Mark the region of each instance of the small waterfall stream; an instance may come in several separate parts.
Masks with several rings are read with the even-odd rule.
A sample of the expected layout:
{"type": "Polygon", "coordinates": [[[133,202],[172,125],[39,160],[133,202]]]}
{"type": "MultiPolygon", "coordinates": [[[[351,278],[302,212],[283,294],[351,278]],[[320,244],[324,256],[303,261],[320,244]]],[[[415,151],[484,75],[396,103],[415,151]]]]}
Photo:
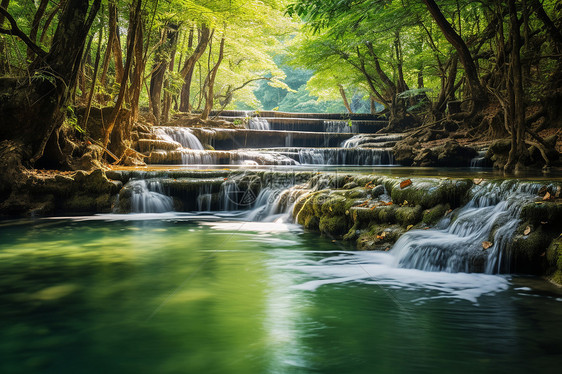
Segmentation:
{"type": "MultiPolygon", "coordinates": [[[[509,271],[509,252],[507,247],[521,221],[520,215],[523,205],[535,200],[541,184],[508,180],[503,182],[485,181],[478,185],[473,185],[468,193],[469,202],[445,217],[432,228],[424,230],[411,230],[402,235],[388,253],[392,259],[389,263],[398,268],[409,268],[435,272],[469,272],[500,273],[509,271]],[[483,247],[484,242],[489,242],[489,247],[483,247]]],[[[279,222],[292,222],[293,206],[299,199],[312,191],[326,188],[322,181],[316,186],[298,183],[294,180],[282,185],[262,185],[262,178],[250,173],[235,178],[225,178],[218,183],[210,180],[208,184],[194,184],[193,194],[185,197],[194,201],[191,209],[202,212],[240,212],[235,216],[246,221],[279,222]]],[[[124,188],[130,191],[130,211],[134,213],[157,213],[174,211],[176,197],[169,196],[168,189],[181,187],[183,182],[178,180],[178,187],[164,187],[158,178],[146,179],[131,179],[124,188]]],[[[176,180],[167,178],[168,184],[176,180]]]]}

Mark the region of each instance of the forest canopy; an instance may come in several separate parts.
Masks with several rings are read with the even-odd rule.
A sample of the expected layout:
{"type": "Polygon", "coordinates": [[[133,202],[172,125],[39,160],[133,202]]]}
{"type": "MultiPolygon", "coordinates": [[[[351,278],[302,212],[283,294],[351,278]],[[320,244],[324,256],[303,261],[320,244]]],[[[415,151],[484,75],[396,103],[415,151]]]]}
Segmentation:
{"type": "Polygon", "coordinates": [[[221,0],[194,1],[180,0],[94,0],[87,2],[36,0],[0,0],[0,83],[1,139],[14,141],[20,145],[21,159],[32,164],[42,159],[48,165],[70,164],[64,142],[72,131],[106,149],[116,160],[126,159],[130,149],[132,125],[140,118],[155,125],[168,122],[174,113],[193,113],[206,121],[213,110],[240,108],[315,111],[385,111],[390,121],[387,131],[404,131],[420,124],[462,124],[475,134],[511,138],[511,152],[506,168],[526,162],[526,142],[532,139],[549,165],[548,145],[537,133],[542,127],[560,125],[562,35],[560,31],[562,6],[555,0],[448,0],[436,2],[432,0],[269,0],[259,1],[221,0]],[[100,134],[88,127],[90,116],[105,115],[100,134]]]}

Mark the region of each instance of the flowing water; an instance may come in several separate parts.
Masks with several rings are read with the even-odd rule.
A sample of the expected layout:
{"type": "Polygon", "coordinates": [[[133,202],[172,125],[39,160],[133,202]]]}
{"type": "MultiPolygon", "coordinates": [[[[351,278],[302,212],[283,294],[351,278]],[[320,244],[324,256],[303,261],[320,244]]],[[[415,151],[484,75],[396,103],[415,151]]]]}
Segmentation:
{"type": "Polygon", "coordinates": [[[286,223],[254,223],[241,220],[242,213],[226,212],[220,214],[198,213],[131,214],[4,222],[0,227],[0,358],[0,373],[414,373],[557,373],[562,359],[562,294],[547,285],[531,278],[479,274],[432,272],[395,267],[393,254],[382,252],[351,252],[319,236],[303,232],[298,226],[286,223]]]}

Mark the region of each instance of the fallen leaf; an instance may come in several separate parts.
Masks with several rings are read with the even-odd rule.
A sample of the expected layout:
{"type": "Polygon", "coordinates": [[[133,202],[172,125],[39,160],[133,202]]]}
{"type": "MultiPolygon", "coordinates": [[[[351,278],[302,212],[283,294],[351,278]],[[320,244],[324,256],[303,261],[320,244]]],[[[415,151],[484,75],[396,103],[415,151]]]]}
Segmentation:
{"type": "Polygon", "coordinates": [[[539,256],[544,257],[546,253],[546,252],[544,252],[539,256]]]}
{"type": "Polygon", "coordinates": [[[561,186],[558,186],[555,194],[555,197],[558,198],[560,197],[562,188],[561,186]]]}
{"type": "Polygon", "coordinates": [[[446,216],[452,212],[452,209],[450,209],[445,213],[445,217],[446,216]]]}
{"type": "Polygon", "coordinates": [[[383,204],[386,206],[394,205],[393,204],[393,202],[388,202],[383,204]]]}
{"type": "Polygon", "coordinates": [[[473,183],[476,185],[478,185],[482,183],[483,179],[481,178],[475,178],[474,180],[473,178],[473,183]]]}
{"type": "Polygon", "coordinates": [[[384,239],[384,236],[381,235],[377,235],[376,238],[380,240],[384,239]]]}
{"type": "Polygon", "coordinates": [[[544,201],[551,199],[551,196],[549,192],[546,192],[546,193],[543,198],[544,201]]]}
{"type": "Polygon", "coordinates": [[[408,225],[407,228],[407,230],[409,230],[414,226],[412,225],[408,225]]]}
{"type": "Polygon", "coordinates": [[[222,179],[225,181],[229,179],[227,178],[222,179]]]}
{"type": "Polygon", "coordinates": [[[548,224],[548,222],[546,221],[541,221],[540,223],[543,225],[548,224]]]}
{"type": "Polygon", "coordinates": [[[529,234],[531,231],[531,227],[529,226],[527,226],[524,231],[524,235],[529,235],[529,234]]]}
{"type": "Polygon", "coordinates": [[[484,250],[486,250],[490,248],[490,247],[494,244],[488,241],[486,241],[482,242],[483,251],[484,250]]]}
{"type": "Polygon", "coordinates": [[[429,228],[431,227],[425,227],[422,229],[427,230],[431,229],[429,228]]]}
{"type": "Polygon", "coordinates": [[[400,183],[400,188],[402,189],[411,185],[412,183],[413,182],[409,179],[405,180],[400,183]]]}
{"type": "Polygon", "coordinates": [[[384,250],[387,251],[391,250],[390,249],[390,247],[388,247],[384,250]]]}
{"type": "Polygon", "coordinates": [[[404,206],[408,205],[408,201],[406,199],[402,204],[402,206],[404,206]]]}

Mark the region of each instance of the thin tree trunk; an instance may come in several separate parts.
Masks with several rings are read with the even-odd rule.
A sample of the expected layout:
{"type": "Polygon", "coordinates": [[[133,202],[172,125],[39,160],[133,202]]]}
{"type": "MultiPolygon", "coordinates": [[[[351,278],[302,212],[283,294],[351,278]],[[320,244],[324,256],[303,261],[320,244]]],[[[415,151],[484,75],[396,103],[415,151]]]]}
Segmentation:
{"type": "Polygon", "coordinates": [[[214,85],[217,73],[224,56],[225,37],[223,36],[221,39],[219,51],[219,56],[217,62],[211,70],[209,76],[208,86],[207,91],[205,107],[201,115],[201,119],[206,120],[211,112],[213,106],[214,96],[214,85]]]}
{"type": "MultiPolygon", "coordinates": [[[[7,47],[4,36],[0,34],[0,76],[1,76],[9,72],[10,69],[9,64],[9,60],[7,56],[7,47]]],[[[10,0],[2,0],[0,3],[0,7],[7,10],[10,0]]],[[[4,27],[3,26],[4,20],[4,15],[0,12],[0,28],[4,27]]]]}
{"type": "Polygon", "coordinates": [[[61,9],[63,9],[66,2],[66,0],[60,0],[56,6],[51,10],[51,12],[47,18],[46,22],[44,23],[39,41],[41,43],[43,43],[46,36],[51,23],[55,16],[59,11],[61,9]]]}
{"type": "Polygon", "coordinates": [[[465,74],[473,100],[476,102],[483,102],[487,96],[480,82],[476,65],[465,42],[457,32],[453,28],[442,13],[439,7],[434,0],[423,0],[430,13],[446,38],[455,49],[459,55],[459,59],[465,70],[465,74]]]}
{"type": "Polygon", "coordinates": [[[99,64],[101,56],[101,48],[103,37],[103,27],[100,27],[98,42],[98,48],[97,46],[96,56],[92,78],[92,82],[87,98],[87,104],[85,113],[84,118],[82,124],[82,128],[87,131],[87,126],[90,112],[92,104],[94,93],[97,81],[97,77],[99,68],[99,64]]]}
{"type": "Polygon", "coordinates": [[[525,110],[524,95],[520,52],[522,44],[520,30],[520,23],[517,14],[515,0],[509,0],[508,4],[510,16],[510,31],[512,44],[511,57],[511,63],[513,98],[513,106],[512,111],[513,113],[511,130],[512,132],[512,141],[511,148],[505,170],[511,170],[516,162],[517,166],[521,165],[526,154],[525,141],[525,110]]]}
{"type": "Polygon", "coordinates": [[[156,124],[160,123],[162,111],[161,110],[161,95],[166,73],[170,64],[170,56],[172,49],[174,49],[177,42],[177,35],[178,29],[177,25],[170,24],[163,27],[161,38],[162,42],[156,53],[156,57],[157,59],[154,64],[150,82],[150,97],[152,112],[156,120],[156,124]]]}
{"type": "Polygon", "coordinates": [[[212,37],[213,32],[205,25],[201,26],[198,44],[195,49],[194,53],[187,59],[184,66],[180,72],[180,74],[184,79],[184,84],[181,91],[180,98],[180,103],[179,110],[185,112],[190,112],[190,93],[192,78],[196,63],[201,57],[205,51],[212,37]]]}
{"type": "Polygon", "coordinates": [[[345,107],[350,114],[354,113],[353,112],[351,107],[348,101],[343,85],[339,84],[338,85],[340,94],[342,97],[343,102],[345,107]]]}
{"type": "Polygon", "coordinates": [[[139,15],[139,23],[137,26],[134,56],[135,54],[135,66],[134,73],[131,80],[131,86],[129,91],[129,95],[131,99],[131,117],[134,122],[138,119],[140,94],[142,89],[143,74],[145,69],[145,64],[143,46],[143,34],[142,17],[139,15]]]}
{"type": "MultiPolygon", "coordinates": [[[[30,32],[29,37],[31,41],[36,42],[38,32],[41,20],[43,17],[47,6],[50,0],[41,0],[38,7],[33,19],[30,32]]],[[[34,52],[29,48],[27,50],[27,56],[28,60],[32,60],[34,56],[34,52]]]]}
{"type": "Polygon", "coordinates": [[[103,146],[107,148],[120,110],[124,101],[127,89],[127,83],[132,65],[133,55],[135,49],[136,31],[139,26],[140,20],[141,0],[137,0],[137,4],[134,13],[134,17],[132,17],[130,30],[132,30],[128,43],[126,60],[121,81],[120,82],[120,89],[117,101],[108,120],[108,127],[105,132],[103,146]]]}

